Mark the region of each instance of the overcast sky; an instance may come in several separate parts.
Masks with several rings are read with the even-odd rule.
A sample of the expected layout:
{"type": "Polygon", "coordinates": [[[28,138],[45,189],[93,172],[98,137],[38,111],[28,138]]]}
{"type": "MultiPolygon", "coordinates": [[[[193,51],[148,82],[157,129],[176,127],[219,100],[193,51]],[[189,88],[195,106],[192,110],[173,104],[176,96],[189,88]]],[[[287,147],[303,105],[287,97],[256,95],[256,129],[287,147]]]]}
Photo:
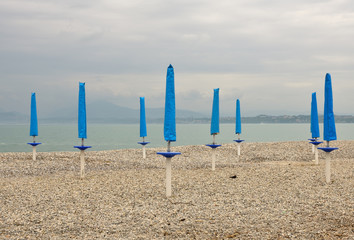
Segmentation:
{"type": "Polygon", "coordinates": [[[279,0],[181,0],[177,1],[159,0],[30,0],[0,0],[0,110],[29,113],[30,92],[37,92],[38,114],[77,104],[79,81],[86,82],[87,102],[102,100],[123,106],[139,108],[139,96],[146,96],[146,107],[164,107],[166,69],[170,63],[175,67],[176,108],[211,113],[213,88],[220,88],[220,107],[222,115],[235,115],[235,101],[239,97],[243,116],[253,116],[259,114],[310,114],[311,93],[317,91],[319,114],[323,113],[324,76],[328,71],[332,76],[335,114],[354,114],[354,0],[299,0],[295,1],[279,0]]]}

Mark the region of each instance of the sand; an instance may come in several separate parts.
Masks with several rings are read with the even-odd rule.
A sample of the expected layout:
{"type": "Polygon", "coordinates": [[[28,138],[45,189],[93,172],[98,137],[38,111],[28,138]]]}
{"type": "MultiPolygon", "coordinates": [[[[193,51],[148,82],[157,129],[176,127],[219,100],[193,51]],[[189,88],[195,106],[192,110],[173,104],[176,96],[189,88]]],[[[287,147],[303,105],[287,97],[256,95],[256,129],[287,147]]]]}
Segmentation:
{"type": "Polygon", "coordinates": [[[0,239],[257,239],[354,239],[354,141],[339,141],[331,142],[331,146],[341,148],[331,154],[331,182],[327,185],[325,180],[324,153],[319,153],[320,165],[315,165],[310,143],[302,142],[263,143],[241,143],[241,158],[237,157],[236,143],[226,144],[217,149],[216,171],[211,171],[211,150],[205,146],[192,146],[172,147],[172,151],[180,151],[182,155],[174,157],[172,161],[172,196],[167,199],[165,189],[165,159],[155,153],[166,149],[157,149],[147,148],[147,159],[143,159],[141,149],[129,149],[97,152],[90,150],[86,152],[86,177],[80,180],[80,169],[79,152],[63,152],[41,153],[39,146],[37,160],[33,162],[31,153],[0,153],[0,239]]]}

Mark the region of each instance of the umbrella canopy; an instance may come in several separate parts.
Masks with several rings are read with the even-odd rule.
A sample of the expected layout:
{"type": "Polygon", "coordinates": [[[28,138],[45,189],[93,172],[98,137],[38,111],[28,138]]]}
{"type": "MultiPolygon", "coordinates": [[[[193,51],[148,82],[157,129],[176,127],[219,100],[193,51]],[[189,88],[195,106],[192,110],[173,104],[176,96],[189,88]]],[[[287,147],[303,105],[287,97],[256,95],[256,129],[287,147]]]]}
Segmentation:
{"type": "Polygon", "coordinates": [[[240,103],[239,99],[237,99],[236,104],[236,126],[235,133],[237,134],[241,134],[241,118],[240,107],[240,103]]]}
{"type": "Polygon", "coordinates": [[[313,94],[312,92],[311,110],[311,128],[312,138],[318,138],[320,137],[319,128],[318,114],[317,105],[316,92],[314,92],[313,94]]]}
{"type": "Polygon", "coordinates": [[[336,134],[335,121],[333,109],[333,99],[332,88],[331,77],[329,73],[326,74],[325,83],[325,92],[324,113],[324,119],[323,128],[324,126],[323,135],[323,139],[327,141],[330,141],[338,139],[337,138],[336,134]]]}
{"type": "Polygon", "coordinates": [[[30,127],[30,136],[38,136],[38,125],[37,114],[36,101],[36,97],[35,93],[31,93],[31,110],[30,127]]]}
{"type": "Polygon", "coordinates": [[[145,99],[144,97],[140,97],[140,137],[146,137],[147,135],[146,123],[145,106],[145,99]]]}
{"type": "Polygon", "coordinates": [[[85,91],[85,83],[79,83],[79,94],[78,113],[78,137],[81,138],[87,138],[87,129],[86,114],[86,110],[85,91]]]}
{"type": "Polygon", "coordinates": [[[166,141],[176,141],[176,124],[175,115],[176,117],[175,108],[175,97],[174,76],[174,70],[172,65],[170,64],[167,70],[166,83],[165,107],[164,126],[164,137],[166,141]]]}
{"type": "Polygon", "coordinates": [[[210,133],[211,135],[216,134],[217,134],[220,132],[219,129],[219,88],[215,89],[214,90],[213,103],[212,107],[212,111],[211,126],[210,133]]]}

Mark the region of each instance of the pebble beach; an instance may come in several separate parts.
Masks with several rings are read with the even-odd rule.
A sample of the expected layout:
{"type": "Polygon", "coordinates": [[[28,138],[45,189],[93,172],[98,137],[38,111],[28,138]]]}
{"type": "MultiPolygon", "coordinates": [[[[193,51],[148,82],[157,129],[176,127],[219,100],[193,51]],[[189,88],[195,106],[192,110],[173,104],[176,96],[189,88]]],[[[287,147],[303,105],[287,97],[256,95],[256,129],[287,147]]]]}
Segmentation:
{"type": "Polygon", "coordinates": [[[172,151],[177,151],[182,153],[172,159],[172,196],[167,199],[165,189],[165,158],[155,153],[167,150],[162,148],[147,148],[147,158],[143,160],[141,148],[104,151],[86,150],[85,178],[80,178],[80,167],[79,152],[41,152],[39,147],[36,161],[32,161],[32,153],[0,153],[0,239],[354,239],[354,141],[332,141],[331,146],[340,149],[331,153],[331,181],[328,185],[325,180],[325,153],[319,150],[319,165],[315,164],[310,144],[304,140],[296,142],[256,143],[241,143],[241,156],[237,157],[237,143],[224,144],[216,150],[216,171],[211,170],[211,149],[205,146],[172,146],[172,151]]]}

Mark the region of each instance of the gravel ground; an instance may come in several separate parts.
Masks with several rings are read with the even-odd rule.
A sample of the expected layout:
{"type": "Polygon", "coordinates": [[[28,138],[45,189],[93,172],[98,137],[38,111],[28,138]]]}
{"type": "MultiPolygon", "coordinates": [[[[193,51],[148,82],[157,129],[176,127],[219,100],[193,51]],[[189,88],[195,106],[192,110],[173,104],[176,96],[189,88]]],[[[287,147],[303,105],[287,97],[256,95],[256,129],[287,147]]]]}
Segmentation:
{"type": "Polygon", "coordinates": [[[165,198],[165,159],[155,153],[166,149],[147,149],[147,159],[142,159],[141,149],[129,149],[109,151],[86,151],[86,177],[80,180],[79,173],[79,152],[68,152],[38,153],[37,161],[33,161],[31,153],[0,153],[0,239],[257,239],[354,239],[354,141],[334,141],[330,145],[341,149],[331,153],[332,178],[330,184],[325,184],[324,163],[325,153],[319,153],[320,165],[313,164],[314,156],[311,152],[311,145],[306,142],[257,143],[241,143],[241,158],[236,157],[237,149],[235,144],[225,144],[217,150],[216,170],[211,172],[211,150],[205,146],[192,146],[172,147],[172,151],[180,151],[182,155],[174,157],[172,161],[172,197],[165,198]]]}

